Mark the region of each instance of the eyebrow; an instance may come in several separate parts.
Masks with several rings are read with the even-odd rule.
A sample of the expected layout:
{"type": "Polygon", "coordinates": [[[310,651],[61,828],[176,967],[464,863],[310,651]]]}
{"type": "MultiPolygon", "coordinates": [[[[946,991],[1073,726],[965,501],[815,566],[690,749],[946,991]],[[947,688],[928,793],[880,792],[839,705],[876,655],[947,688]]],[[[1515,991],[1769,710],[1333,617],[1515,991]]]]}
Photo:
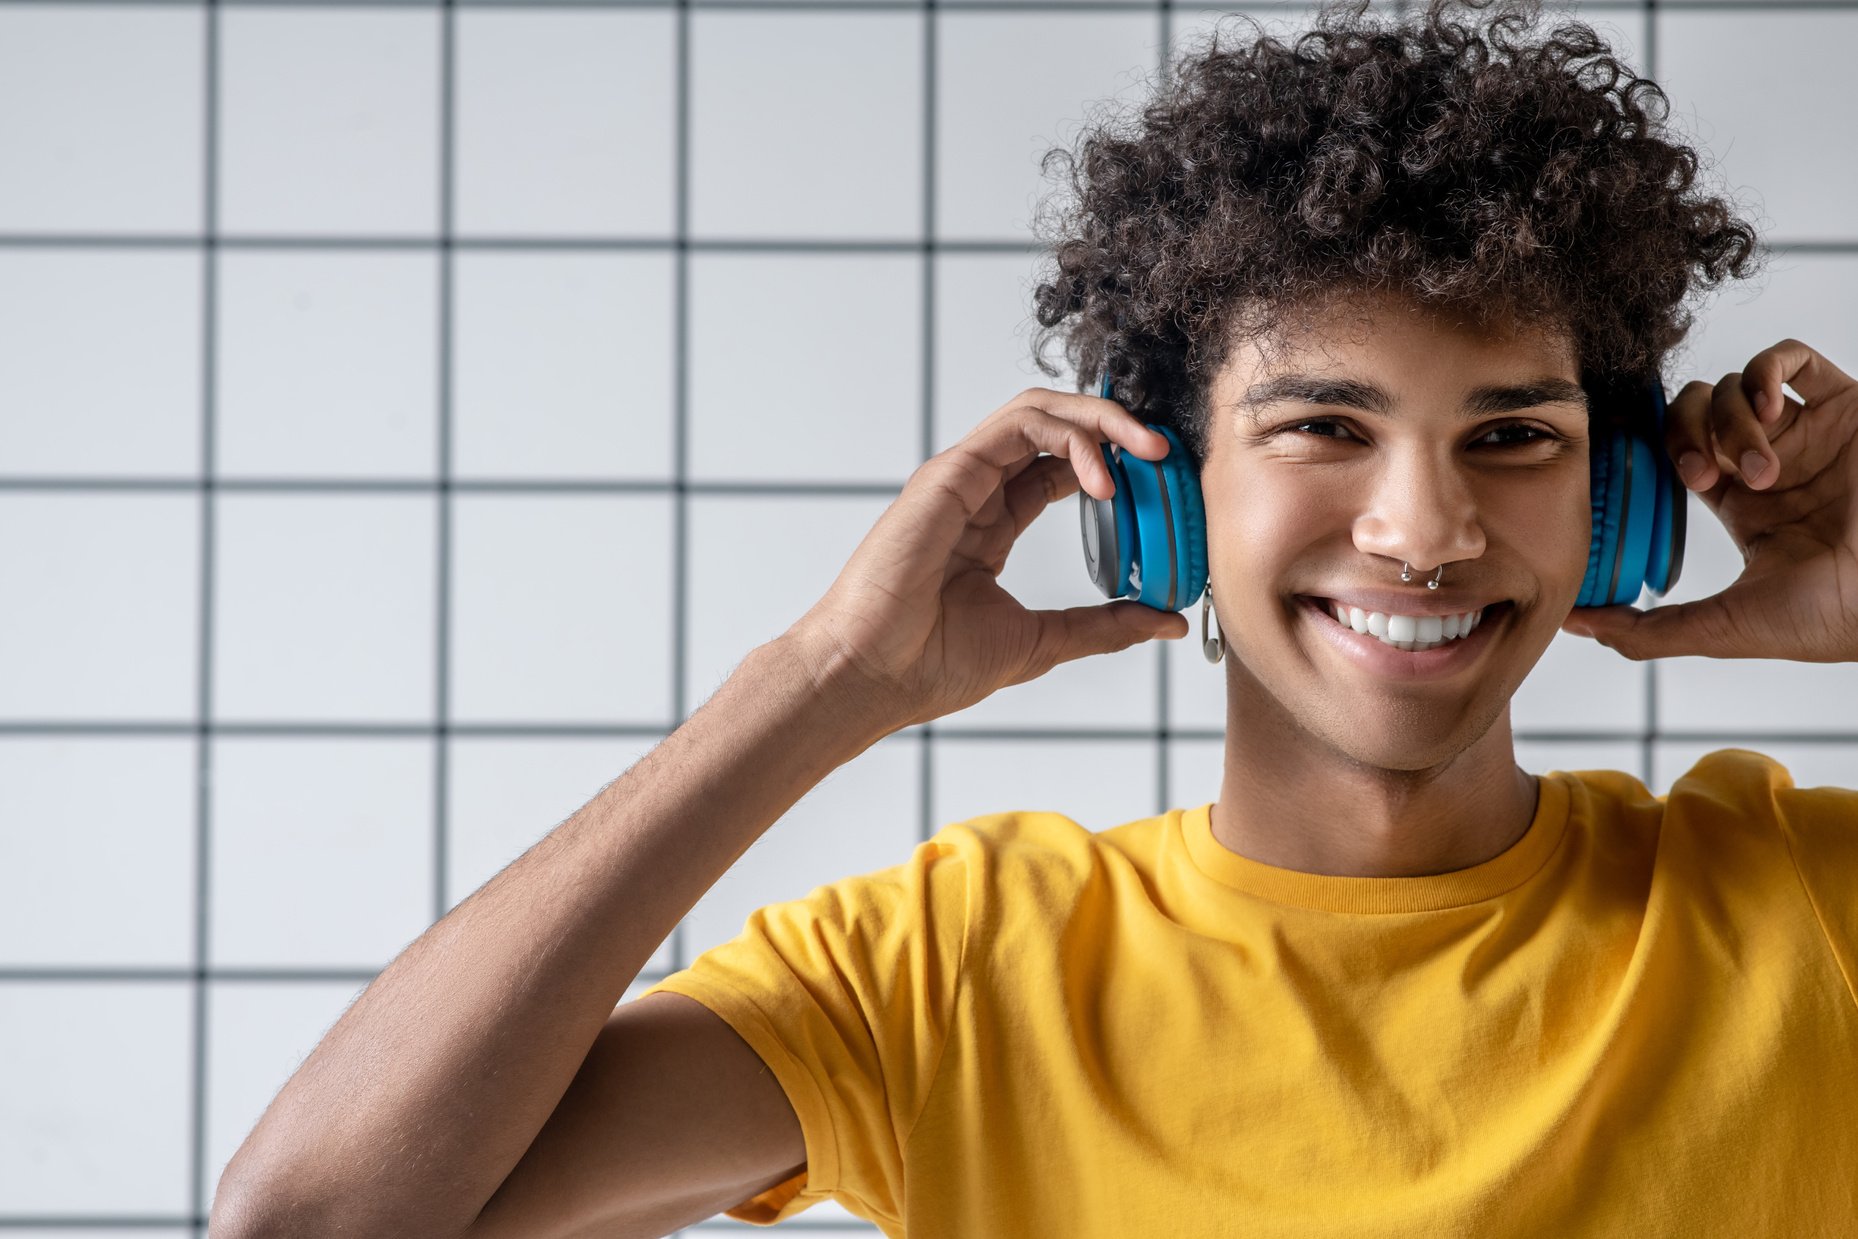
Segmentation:
{"type": "MultiPolygon", "coordinates": [[[[1357,408],[1390,417],[1394,416],[1392,399],[1384,389],[1364,381],[1311,374],[1287,374],[1253,384],[1230,408],[1256,425],[1265,406],[1290,401],[1357,408]]],[[[1472,389],[1460,413],[1464,421],[1548,404],[1573,404],[1587,409],[1588,402],[1584,387],[1564,379],[1547,376],[1514,385],[1494,384],[1472,389]]]]}

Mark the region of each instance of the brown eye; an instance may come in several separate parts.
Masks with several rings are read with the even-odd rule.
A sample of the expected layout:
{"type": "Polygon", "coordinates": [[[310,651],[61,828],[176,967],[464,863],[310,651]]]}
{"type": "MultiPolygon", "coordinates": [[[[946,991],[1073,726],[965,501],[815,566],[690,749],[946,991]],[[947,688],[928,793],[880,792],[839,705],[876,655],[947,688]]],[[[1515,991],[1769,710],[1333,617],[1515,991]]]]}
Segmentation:
{"type": "Polygon", "coordinates": [[[1506,442],[1495,444],[1495,446],[1526,446],[1556,438],[1557,436],[1533,426],[1517,423],[1498,427],[1493,430],[1480,441],[1488,440],[1491,436],[1512,432],[1521,432],[1531,437],[1512,439],[1506,442]]]}

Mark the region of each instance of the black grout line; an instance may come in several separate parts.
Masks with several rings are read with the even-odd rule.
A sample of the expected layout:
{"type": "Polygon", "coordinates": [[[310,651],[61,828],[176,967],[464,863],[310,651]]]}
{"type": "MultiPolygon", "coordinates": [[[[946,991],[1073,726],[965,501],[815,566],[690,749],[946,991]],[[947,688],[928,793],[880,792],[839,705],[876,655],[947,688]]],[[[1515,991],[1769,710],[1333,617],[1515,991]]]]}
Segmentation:
{"type": "Polygon", "coordinates": [[[446,0],[440,15],[439,187],[440,225],[437,385],[437,491],[435,509],[435,576],[434,713],[436,740],[433,746],[433,924],[443,919],[450,905],[447,875],[449,851],[449,654],[453,508],[451,477],[453,410],[451,386],[455,260],[451,237],[455,222],[454,202],[456,25],[452,0],[446,0]]]}
{"type": "MultiPolygon", "coordinates": [[[[935,205],[938,131],[936,126],[939,29],[936,4],[932,0],[923,7],[922,231],[925,244],[936,236],[937,224],[935,205]]],[[[934,424],[936,335],[935,329],[936,289],[940,270],[933,249],[924,245],[922,272],[922,378],[920,458],[926,462],[935,452],[934,424]]],[[[928,841],[935,832],[933,784],[935,766],[934,739],[937,731],[927,722],[917,731],[918,841],[928,841]]]]}
{"type": "Polygon", "coordinates": [[[284,493],[416,494],[444,489],[455,492],[525,495],[566,493],[589,494],[674,494],[680,492],[731,496],[856,497],[896,497],[902,482],[788,482],[784,481],[702,482],[667,480],[558,481],[544,480],[473,481],[405,479],[240,479],[33,477],[0,477],[0,491],[117,491],[172,492],[211,491],[273,494],[284,493]]]}
{"type": "MultiPolygon", "coordinates": [[[[926,252],[1015,255],[1037,253],[1045,248],[1034,240],[1005,238],[865,239],[751,237],[721,238],[598,236],[567,237],[455,236],[448,242],[454,249],[496,252],[673,252],[681,249],[720,254],[808,253],[829,254],[908,254],[926,252]]],[[[438,248],[439,239],[416,236],[328,236],[279,234],[216,237],[213,243],[221,249],[280,250],[320,250],[419,251],[438,248]]],[[[204,244],[204,238],[189,234],[0,233],[0,247],[192,249],[204,244]]]]}
{"type": "MultiPolygon", "coordinates": [[[[262,739],[437,737],[442,732],[438,724],[283,722],[242,723],[31,721],[0,722],[0,737],[159,738],[190,735],[223,736],[262,739]]],[[[934,733],[939,740],[1005,742],[1135,741],[1152,742],[1164,737],[1185,742],[1222,741],[1226,734],[1223,726],[1162,726],[1081,728],[1056,725],[1009,727],[939,725],[934,733]]],[[[446,724],[442,733],[452,738],[519,740],[557,739],[664,738],[673,726],[662,722],[596,724],[510,722],[495,724],[446,724]]],[[[1832,730],[1802,732],[1703,730],[1660,730],[1654,739],[1660,743],[1858,744],[1858,731],[1832,730]]],[[[1512,732],[1518,743],[1639,742],[1645,735],[1642,727],[1615,729],[1528,729],[1512,732]]],[[[898,736],[923,735],[930,724],[916,724],[893,733],[898,736]]]]}
{"type": "MultiPolygon", "coordinates": [[[[671,635],[674,649],[670,661],[672,717],[680,726],[691,709],[685,695],[688,656],[689,574],[689,343],[691,310],[689,289],[690,109],[692,68],[690,6],[680,2],[676,9],[674,151],[674,228],[676,239],[672,314],[674,451],[673,456],[673,581],[671,635]]],[[[688,966],[685,921],[681,917],[669,936],[673,970],[688,966]]]]}
{"type": "MultiPolygon", "coordinates": [[[[1154,813],[1165,813],[1170,807],[1171,746],[1169,725],[1171,712],[1169,671],[1170,653],[1176,643],[1160,641],[1154,643],[1152,659],[1156,677],[1155,706],[1158,735],[1155,754],[1156,777],[1154,813]]],[[[1162,0],[1159,10],[1158,82],[1165,86],[1170,64],[1173,35],[1173,13],[1171,0],[1162,0]]],[[[1208,666],[1206,674],[1223,673],[1223,666],[1208,666]]],[[[1190,635],[1184,640],[1191,640],[1192,622],[1190,618],[1190,635]]],[[[1210,560],[1208,567],[1210,587],[1210,560]]]]}
{"type": "MultiPolygon", "coordinates": [[[[767,13],[822,11],[918,11],[932,5],[947,11],[1071,16],[1150,12],[1166,0],[855,0],[457,0],[460,7],[473,11],[547,12],[553,10],[659,10],[686,6],[703,10],[767,13]]],[[[1775,12],[1846,12],[1858,10],[1858,0],[1660,0],[1659,7],[1672,11],[1750,16],[1775,12]]],[[[304,8],[371,10],[404,8],[433,9],[441,0],[216,0],[222,7],[235,9],[304,8]]],[[[62,7],[195,8],[200,0],[58,0],[62,7]]],[[[1238,0],[1210,7],[1273,15],[1301,15],[1269,0],[1238,0]]],[[[1618,13],[1638,10],[1645,0],[1583,0],[1581,12],[1618,13]]],[[[0,0],[0,8],[43,5],[44,0],[0,0]]],[[[1393,0],[1396,13],[1411,7],[1408,0],[1393,0]]]]}
{"type": "MultiPolygon", "coordinates": [[[[1044,256],[1050,248],[1033,239],[985,238],[896,239],[627,237],[452,237],[443,243],[455,250],[494,252],[674,252],[682,250],[721,254],[898,254],[935,253],[1044,256]]],[[[215,248],[252,251],[357,250],[388,252],[433,250],[442,244],[437,237],[399,237],[278,235],[274,236],[216,236],[210,242],[215,248]]],[[[168,234],[74,234],[0,233],[0,248],[129,249],[193,249],[208,245],[206,237],[168,234]]],[[[1796,238],[1757,238],[1756,249],[1775,256],[1858,256],[1858,239],[1796,238]]]]}
{"type": "MultiPolygon", "coordinates": [[[[209,984],[212,814],[211,797],[213,762],[213,667],[217,500],[211,485],[202,488],[197,508],[201,525],[197,648],[198,678],[195,729],[195,916],[192,1061],[188,1202],[195,1221],[195,1239],[206,1239],[207,1202],[203,1184],[206,1162],[206,1124],[212,988],[209,984]]],[[[216,465],[216,354],[218,255],[217,167],[219,154],[218,127],[219,0],[210,0],[204,11],[203,86],[203,228],[206,243],[201,255],[202,304],[201,353],[201,477],[210,481],[216,465]]]]}
{"type": "MultiPolygon", "coordinates": [[[[1640,743],[1640,778],[1647,786],[1651,786],[1654,763],[1654,743],[1658,728],[1657,662],[1649,659],[1640,670],[1645,693],[1644,731],[1640,743]]],[[[1645,76],[1655,81],[1658,77],[1657,23],[1656,18],[1657,0],[1644,0],[1643,16],[1645,76]]],[[[1681,485],[1675,502],[1689,504],[1689,490],[1681,485]]]]}

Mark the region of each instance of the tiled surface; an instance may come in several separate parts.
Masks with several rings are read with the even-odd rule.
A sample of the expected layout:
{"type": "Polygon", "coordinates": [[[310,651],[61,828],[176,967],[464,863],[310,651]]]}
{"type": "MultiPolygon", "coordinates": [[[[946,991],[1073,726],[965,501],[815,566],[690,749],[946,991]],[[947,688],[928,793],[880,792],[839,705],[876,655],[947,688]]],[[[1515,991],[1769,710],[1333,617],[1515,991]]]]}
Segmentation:
{"type": "Polygon", "coordinates": [[[919,15],[903,12],[763,12],[717,9],[692,13],[690,24],[690,234],[702,238],[908,239],[922,236],[923,154],[923,24],[919,15]]]}
{"type": "Polygon", "coordinates": [[[1764,233],[1776,241],[1845,241],[1851,238],[1854,218],[1850,205],[1858,191],[1858,161],[1825,157],[1828,125],[1841,129],[1858,107],[1858,82],[1849,71],[1851,49],[1858,44],[1858,8],[1839,11],[1780,10],[1763,13],[1754,38],[1746,12],[1660,9],[1654,20],[1665,86],[1685,130],[1720,158],[1713,173],[1742,200],[1757,208],[1764,233]]]}
{"type": "Polygon", "coordinates": [[[715,254],[694,256],[690,264],[689,475],[701,481],[866,482],[899,487],[920,462],[920,394],[923,383],[923,264],[919,254],[715,254]]]}
{"type": "MultiPolygon", "coordinates": [[[[1163,59],[1240,10],[1287,34],[1307,5],[975,4],[576,4],[461,4],[5,3],[0,12],[0,643],[0,870],[16,876],[0,904],[0,1224],[12,1235],[199,1237],[221,1169],[277,1090],[382,965],[631,766],[824,592],[912,471],[1026,388],[1072,389],[1030,364],[1039,155],[1105,107],[1139,103],[1163,59]]],[[[736,933],[753,908],[896,863],[944,823],[1009,807],[1061,811],[1093,829],[1216,798],[1223,764],[1224,670],[1206,664],[1188,639],[1071,663],[948,718],[886,738],[802,798],[692,910],[626,996],[736,933]]],[[[1854,164],[1797,118],[1851,115],[1858,4],[1775,6],[1597,0],[1573,7],[1669,89],[1677,113],[1783,246],[1763,283],[1709,297],[1676,371],[1712,382],[1789,335],[1858,370],[1842,342],[1858,308],[1854,164]]],[[[1642,665],[1559,635],[1513,699],[1518,760],[1528,769],[1625,769],[1660,791],[1706,750],[1739,743],[1774,755],[1805,785],[1858,783],[1852,669],[1687,658],[1642,665]]],[[[1089,604],[1071,499],[1040,516],[1009,558],[1002,584],[1038,609],[1089,604]]],[[[1679,602],[1723,588],[1739,560],[1695,499],[1679,602]]],[[[783,1234],[876,1234],[845,1211],[821,1205],[783,1234]]],[[[685,1232],[749,1231],[718,1217],[685,1232]]]]}
{"type": "Polygon", "coordinates": [[[666,484],[674,477],[675,389],[675,263],[670,252],[550,252],[485,250],[460,253],[455,258],[452,292],[452,471],[455,478],[476,481],[631,481],[666,484]]]}
{"type": "Polygon", "coordinates": [[[230,234],[431,237],[440,225],[440,23],[438,10],[428,7],[316,9],[232,7],[220,18],[219,138],[219,227],[230,234]]]}

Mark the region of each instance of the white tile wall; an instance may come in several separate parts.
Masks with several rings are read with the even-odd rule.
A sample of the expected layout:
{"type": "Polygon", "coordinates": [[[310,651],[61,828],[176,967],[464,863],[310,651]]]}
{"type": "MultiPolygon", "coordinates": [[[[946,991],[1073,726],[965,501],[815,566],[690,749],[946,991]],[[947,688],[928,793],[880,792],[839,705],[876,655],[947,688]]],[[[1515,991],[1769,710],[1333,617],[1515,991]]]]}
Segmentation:
{"type": "Polygon", "coordinates": [[[434,715],[435,511],[430,496],[290,493],[227,493],[217,499],[212,714],[218,721],[281,721],[431,723],[434,715]]]}
{"type": "Polygon", "coordinates": [[[668,483],[674,476],[675,391],[674,339],[675,263],[669,251],[586,252],[472,251],[456,255],[453,281],[452,414],[452,468],[455,478],[474,480],[594,480],[668,483]]]}
{"type": "MultiPolygon", "coordinates": [[[[1155,5],[1069,0],[950,7],[510,3],[102,4],[0,4],[0,771],[0,1223],[15,1235],[200,1237],[221,1169],[273,1096],[383,964],[627,769],[821,595],[913,469],[1026,388],[1073,389],[1030,363],[1039,156],[1104,108],[1142,100],[1162,61],[1238,10],[1289,34],[1307,4],[1155,5]]],[[[1223,765],[1224,672],[1203,662],[1195,612],[1188,639],[1081,661],[873,747],[805,796],[692,910],[626,995],[738,932],[749,911],[843,876],[893,866],[943,823],[1007,808],[1049,808],[1096,828],[1217,798],[1223,765]]],[[[1799,336],[1858,373],[1847,326],[1858,314],[1858,165],[1814,123],[1853,114],[1858,4],[1786,5],[1566,3],[1668,88],[1678,113],[1783,246],[1764,281],[1706,299],[1674,380],[1716,380],[1780,338],[1799,336]]],[[[1741,743],[1775,755],[1802,785],[1858,783],[1854,668],[1683,659],[1636,665],[1586,641],[1558,636],[1514,700],[1518,760],[1529,770],[1622,768],[1661,790],[1707,750],[1741,743]]],[[[1030,607],[1088,605],[1072,499],[1039,517],[1001,578],[1030,607]]],[[[1739,565],[1724,532],[1692,499],[1689,558],[1673,602],[1722,589],[1739,565]]],[[[845,1211],[821,1205],[784,1234],[877,1234],[845,1211]]],[[[686,1232],[749,1231],[717,1217],[686,1232]]]]}
{"type": "Polygon", "coordinates": [[[690,24],[690,234],[700,238],[908,239],[922,235],[923,143],[923,21],[909,12],[818,11],[774,13],[718,9],[692,13],[690,24]]]}
{"type": "Polygon", "coordinates": [[[1157,745],[1154,740],[1006,740],[950,737],[936,741],[930,785],[931,820],[938,826],[1009,808],[1062,813],[1094,831],[1155,814],[1158,800],[1157,745]]]}
{"type": "Polygon", "coordinates": [[[222,968],[381,969],[426,927],[434,900],[431,832],[435,743],[430,736],[264,736],[219,737],[213,744],[210,818],[215,823],[208,880],[211,965],[222,968]]]}
{"type": "Polygon", "coordinates": [[[1159,55],[1161,31],[1156,12],[1083,13],[1060,17],[1038,12],[960,10],[947,13],[940,19],[936,82],[937,128],[936,232],[941,239],[1030,240],[1034,208],[1045,187],[1039,172],[1039,159],[1052,144],[1069,145],[1087,112],[1102,100],[1119,103],[1149,94],[1159,55]]]}
{"type": "Polygon", "coordinates": [[[0,194],[0,232],[66,235],[125,232],[148,236],[197,234],[203,203],[205,23],[200,5],[9,4],[0,9],[0,167],[6,168],[5,192],[0,194]]]}
{"type": "Polygon", "coordinates": [[[5,1208],[9,1214],[185,1216],[189,1195],[188,1116],[193,1094],[187,1070],[193,1038],[193,986],[178,979],[106,981],[14,980],[0,985],[0,1094],[6,1098],[5,1122],[0,1123],[0,1162],[9,1167],[3,1176],[5,1208]]]}
{"type": "Polygon", "coordinates": [[[665,495],[469,494],[454,498],[449,657],[450,715],[456,722],[629,723],[663,727],[673,716],[671,505],[665,495]]]}
{"type": "Polygon", "coordinates": [[[47,737],[0,735],[0,894],[0,968],[179,967],[191,964],[197,927],[194,834],[197,800],[197,749],[190,736],[126,736],[47,737]]]}
{"type": "Polygon", "coordinates": [[[1763,230],[1773,241],[1849,241],[1856,220],[1852,204],[1858,193],[1858,167],[1852,160],[1824,157],[1858,107],[1858,83],[1849,71],[1852,48],[1858,45],[1858,9],[1841,6],[1836,10],[1773,9],[1755,19],[1746,11],[1659,10],[1654,18],[1660,57],[1661,79],[1686,130],[1719,158],[1714,173],[1751,206],[1760,205],[1763,230]]]}
{"type": "Polygon", "coordinates": [[[582,9],[480,11],[461,14],[456,22],[456,230],[460,236],[671,236],[675,229],[675,135],[666,121],[675,107],[675,20],[667,8],[605,11],[582,9]]]}
{"type": "Polygon", "coordinates": [[[0,597],[0,721],[192,721],[198,709],[200,495],[196,493],[45,492],[0,490],[0,597]]]}
{"type": "Polygon", "coordinates": [[[221,478],[434,478],[437,467],[437,255],[433,252],[296,251],[227,253],[218,265],[216,470],[221,478]]]}
{"type": "MultiPolygon", "coordinates": [[[[5,341],[0,387],[0,460],[12,475],[199,479],[201,465],[202,260],[198,251],[85,249],[55,246],[0,250],[0,339],[5,341]],[[94,364],[99,354],[111,358],[108,367],[94,364]]],[[[13,14],[0,8],[0,30],[13,14]]]]}
{"type": "Polygon", "coordinates": [[[921,393],[923,381],[923,262],[920,254],[724,254],[696,254],[690,261],[689,476],[700,481],[883,483],[898,488],[921,461],[921,393]]]}
{"type": "Polygon", "coordinates": [[[432,237],[440,224],[440,20],[436,8],[262,8],[230,7],[220,16],[219,131],[219,228],[230,234],[432,237]]]}

